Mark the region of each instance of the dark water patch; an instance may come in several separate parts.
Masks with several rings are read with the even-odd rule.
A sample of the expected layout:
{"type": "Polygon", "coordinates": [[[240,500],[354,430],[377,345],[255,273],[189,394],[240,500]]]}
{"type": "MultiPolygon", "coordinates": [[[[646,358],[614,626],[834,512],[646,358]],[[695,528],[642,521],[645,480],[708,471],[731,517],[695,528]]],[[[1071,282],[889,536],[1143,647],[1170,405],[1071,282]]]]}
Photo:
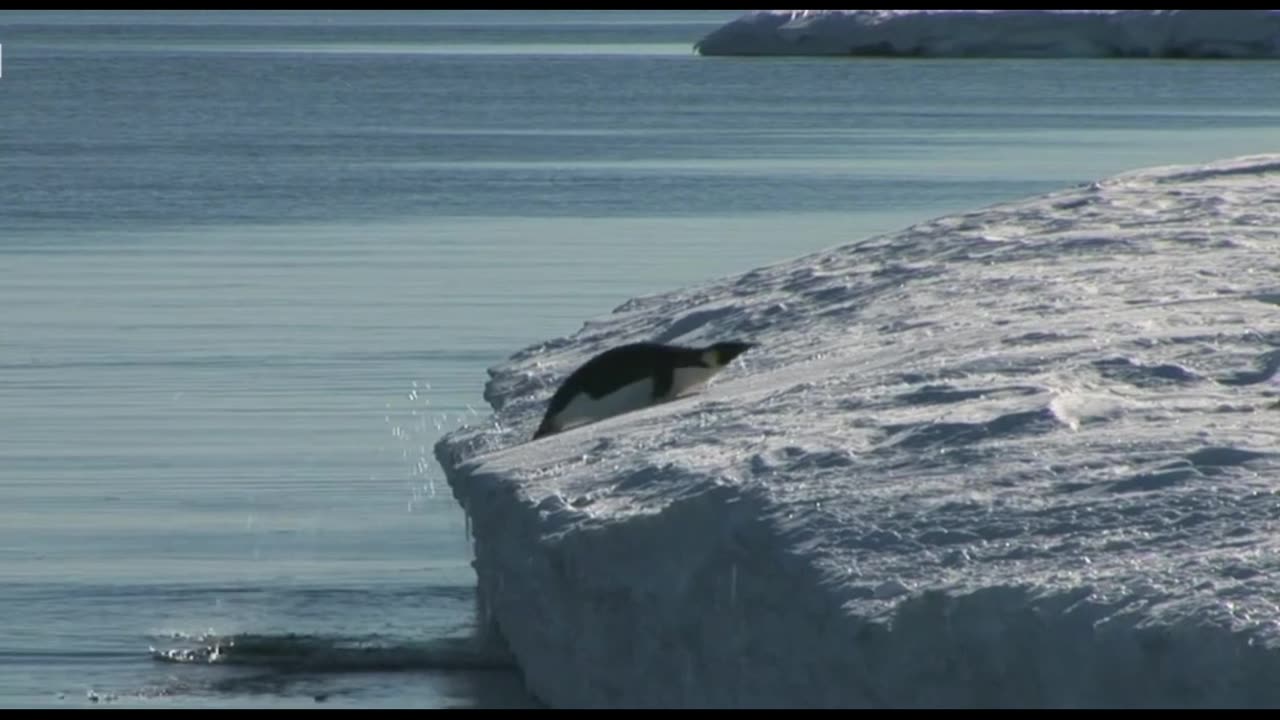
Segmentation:
{"type": "Polygon", "coordinates": [[[466,637],[445,637],[416,641],[372,635],[358,636],[340,636],[297,634],[256,634],[247,633],[225,636],[207,635],[194,638],[194,645],[164,649],[152,647],[150,653],[154,661],[181,664],[202,664],[266,668],[277,671],[341,672],[346,671],[408,671],[510,670],[515,667],[512,659],[504,650],[476,638],[466,637]]]}
{"type": "MultiPolygon", "coordinates": [[[[222,371],[263,368],[312,369],[329,369],[338,364],[356,364],[364,366],[372,364],[398,365],[408,363],[425,363],[432,362],[455,365],[476,365],[494,361],[495,357],[489,353],[469,351],[424,350],[419,351],[365,352],[331,352],[318,356],[314,355],[266,353],[224,354],[120,357],[86,360],[77,359],[44,361],[36,359],[26,362],[0,363],[0,372],[59,370],[70,371],[126,369],[204,369],[222,371]]],[[[202,326],[202,330],[210,330],[210,326],[202,326]]]]}
{"type": "Polygon", "coordinates": [[[123,661],[131,658],[133,654],[115,650],[98,650],[80,647],[64,650],[29,647],[9,647],[0,651],[0,667],[30,668],[42,665],[54,666],[66,663],[81,662],[88,660],[105,663],[123,661]]]}
{"type": "MultiPolygon", "coordinates": [[[[346,605],[391,604],[402,607],[408,604],[420,605],[441,600],[460,603],[473,602],[476,590],[473,585],[428,584],[424,585],[373,587],[348,587],[324,585],[294,585],[286,589],[260,585],[235,585],[213,581],[203,583],[195,582],[139,584],[107,584],[69,581],[55,582],[9,582],[6,587],[6,597],[31,603],[54,602],[72,595],[92,597],[101,602],[141,602],[176,603],[189,601],[193,596],[252,599],[271,597],[298,604],[335,603],[346,605]]],[[[176,632],[171,639],[183,639],[188,636],[176,632]]]]}
{"type": "Polygon", "coordinates": [[[160,705],[168,707],[173,703],[188,705],[193,701],[202,706],[211,701],[219,705],[226,703],[265,702],[272,706],[311,706],[330,703],[347,707],[377,708],[403,705],[423,692],[423,686],[430,687],[432,707],[450,708],[539,709],[545,707],[527,693],[518,673],[489,671],[436,674],[411,673],[394,676],[370,672],[336,674],[323,672],[284,672],[237,669],[223,669],[215,673],[172,672],[161,682],[134,689],[90,689],[85,698],[92,704],[160,705]]]}

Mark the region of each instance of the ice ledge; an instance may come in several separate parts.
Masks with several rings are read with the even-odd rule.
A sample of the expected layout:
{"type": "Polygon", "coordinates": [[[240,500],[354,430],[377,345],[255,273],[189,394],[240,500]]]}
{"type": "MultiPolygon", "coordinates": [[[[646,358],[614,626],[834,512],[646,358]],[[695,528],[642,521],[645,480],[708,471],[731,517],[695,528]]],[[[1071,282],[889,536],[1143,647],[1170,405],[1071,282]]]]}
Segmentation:
{"type": "Polygon", "coordinates": [[[1280,706],[1280,541],[1280,463],[1276,374],[1280,364],[1280,156],[1259,156],[1195,167],[1149,169],[1041,197],[938,220],[699,287],[631,302],[573,337],[528,349],[491,372],[494,425],[459,429],[436,444],[437,457],[471,521],[482,610],[516,656],[532,692],[557,707],[1280,706]],[[620,341],[664,335],[691,341],[747,333],[767,346],[703,396],[531,443],[525,442],[556,377],[592,353],[620,341]]]}
{"type": "Polygon", "coordinates": [[[755,11],[721,26],[694,45],[701,55],[834,55],[930,57],[1047,57],[1280,59],[1280,12],[1267,10],[851,10],[824,10],[816,11],[755,11]]]}

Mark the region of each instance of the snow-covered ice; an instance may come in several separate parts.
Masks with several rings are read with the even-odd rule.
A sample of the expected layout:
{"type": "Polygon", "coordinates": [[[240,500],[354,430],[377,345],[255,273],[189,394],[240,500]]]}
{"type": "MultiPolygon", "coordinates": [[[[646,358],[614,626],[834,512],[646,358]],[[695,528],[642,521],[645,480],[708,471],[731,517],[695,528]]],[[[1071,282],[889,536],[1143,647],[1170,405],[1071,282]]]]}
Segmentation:
{"type": "Polygon", "coordinates": [[[1107,57],[1212,58],[1280,58],[1280,10],[821,10],[817,11],[755,11],[724,24],[694,45],[701,55],[853,55],[941,57],[1107,57]]]}
{"type": "Polygon", "coordinates": [[[632,300],[574,334],[523,350],[491,371],[485,390],[494,417],[441,438],[435,453],[471,522],[482,611],[517,658],[531,690],[552,706],[1280,706],[1280,258],[1280,155],[1239,158],[1197,167],[1155,168],[933,221],[676,292],[632,300]],[[584,359],[609,346],[645,338],[696,344],[731,338],[760,342],[698,396],[528,442],[555,384],[584,359]]]}

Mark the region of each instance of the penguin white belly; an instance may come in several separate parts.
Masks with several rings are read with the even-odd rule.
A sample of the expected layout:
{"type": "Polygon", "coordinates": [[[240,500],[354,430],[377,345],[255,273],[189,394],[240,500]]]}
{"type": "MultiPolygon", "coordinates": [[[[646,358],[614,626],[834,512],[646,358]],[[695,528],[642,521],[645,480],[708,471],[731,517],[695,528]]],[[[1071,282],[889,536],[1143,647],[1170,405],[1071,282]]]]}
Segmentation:
{"type": "Polygon", "coordinates": [[[593,398],[587,393],[578,393],[556,417],[556,423],[562,431],[572,427],[604,419],[616,415],[640,409],[653,404],[652,396],[653,386],[651,378],[645,378],[618,389],[611,393],[599,398],[593,398]]]}
{"type": "Polygon", "coordinates": [[[721,368],[693,367],[682,367],[675,370],[673,376],[673,385],[666,399],[672,399],[699,391],[721,368]]]}

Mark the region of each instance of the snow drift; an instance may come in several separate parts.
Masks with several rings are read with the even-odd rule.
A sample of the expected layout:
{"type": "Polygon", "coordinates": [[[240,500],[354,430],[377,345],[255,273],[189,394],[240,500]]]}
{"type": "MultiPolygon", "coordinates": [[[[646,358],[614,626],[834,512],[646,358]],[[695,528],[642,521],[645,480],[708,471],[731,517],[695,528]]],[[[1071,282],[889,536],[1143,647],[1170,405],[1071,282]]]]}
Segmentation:
{"type": "Polygon", "coordinates": [[[495,410],[490,424],[456,430],[438,442],[435,453],[471,523],[482,612],[517,657],[531,691],[553,706],[1280,706],[1280,384],[1280,159],[1279,155],[1133,172],[1048,195],[944,218],[689,289],[631,301],[572,336],[526,349],[492,370],[484,394],[495,410]],[[547,398],[569,370],[603,348],[643,338],[697,344],[728,338],[762,343],[724,372],[704,394],[529,443],[547,398]]]}
{"type": "Polygon", "coordinates": [[[694,46],[701,55],[829,55],[941,57],[1280,58],[1280,12],[1271,10],[995,10],[872,10],[824,11],[757,11],[738,18],[713,31],[694,46]]]}

